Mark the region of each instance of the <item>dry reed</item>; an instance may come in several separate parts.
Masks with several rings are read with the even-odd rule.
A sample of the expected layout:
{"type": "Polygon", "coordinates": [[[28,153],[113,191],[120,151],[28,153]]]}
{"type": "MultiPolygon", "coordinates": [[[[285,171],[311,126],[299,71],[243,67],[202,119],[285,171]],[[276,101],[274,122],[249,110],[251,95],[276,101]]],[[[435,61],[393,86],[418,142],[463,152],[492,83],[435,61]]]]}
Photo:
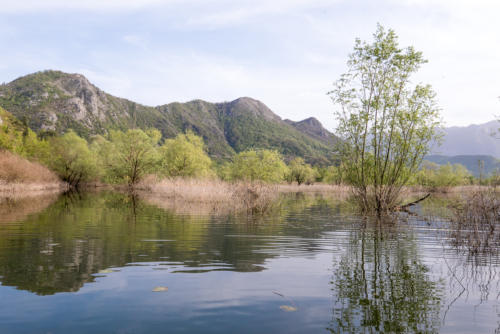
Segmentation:
{"type": "Polygon", "coordinates": [[[52,171],[37,163],[33,162],[7,151],[0,150],[0,196],[16,196],[21,197],[33,195],[41,193],[51,193],[63,191],[67,188],[52,171]]]}
{"type": "Polygon", "coordinates": [[[454,215],[450,232],[453,245],[459,247],[464,247],[472,254],[482,254],[500,251],[500,198],[497,192],[490,190],[488,191],[477,191],[467,196],[460,202],[452,207],[454,215]]]}
{"type": "Polygon", "coordinates": [[[299,185],[296,183],[292,183],[290,184],[279,184],[277,187],[278,191],[283,193],[290,192],[318,193],[326,193],[343,194],[347,194],[351,192],[351,187],[347,185],[335,185],[331,184],[319,183],[307,185],[299,185]]]}
{"type": "Polygon", "coordinates": [[[217,213],[234,213],[238,212],[257,213],[264,213],[272,208],[279,194],[276,186],[262,183],[240,182],[232,183],[211,179],[186,179],[180,178],[159,180],[156,176],[148,176],[135,187],[141,197],[147,201],[158,206],[170,209],[179,213],[196,213],[200,214],[217,213]]]}

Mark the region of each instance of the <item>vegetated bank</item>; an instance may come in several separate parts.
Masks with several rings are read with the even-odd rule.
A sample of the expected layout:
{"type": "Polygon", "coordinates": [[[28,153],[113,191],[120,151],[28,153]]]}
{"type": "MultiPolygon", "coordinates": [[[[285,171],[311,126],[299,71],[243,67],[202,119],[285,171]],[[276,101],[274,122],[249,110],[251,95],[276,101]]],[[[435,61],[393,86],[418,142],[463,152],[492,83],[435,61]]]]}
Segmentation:
{"type": "MultiPolygon", "coordinates": [[[[4,193],[29,194],[42,191],[54,192],[91,185],[109,185],[116,187],[135,189],[178,206],[181,202],[213,208],[230,207],[234,210],[245,210],[263,211],[268,203],[281,192],[327,192],[340,194],[345,197],[349,194],[350,186],[343,163],[328,166],[308,164],[302,157],[287,158],[275,150],[263,149],[251,149],[233,154],[232,159],[215,162],[209,155],[204,140],[189,130],[162,141],[160,132],[155,128],[146,129],[111,130],[105,135],[96,135],[87,140],[70,130],[61,135],[54,133],[35,134],[31,129],[0,107],[0,145],[2,162],[0,166],[0,187],[4,193]]],[[[410,189],[418,191],[449,191],[458,186],[468,186],[479,182],[461,165],[438,165],[426,163],[409,179],[410,189]]],[[[496,178],[481,180],[485,183],[496,184],[496,178]]]]}

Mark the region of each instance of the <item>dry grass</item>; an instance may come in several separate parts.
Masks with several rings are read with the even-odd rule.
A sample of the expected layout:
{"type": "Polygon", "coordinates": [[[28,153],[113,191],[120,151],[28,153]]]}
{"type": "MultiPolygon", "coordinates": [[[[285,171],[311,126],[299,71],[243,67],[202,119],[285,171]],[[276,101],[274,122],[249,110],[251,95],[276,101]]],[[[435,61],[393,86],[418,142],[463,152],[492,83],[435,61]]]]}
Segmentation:
{"type": "Polygon", "coordinates": [[[474,193],[480,191],[486,191],[493,188],[489,186],[471,185],[467,185],[465,186],[443,186],[435,187],[415,186],[411,186],[405,187],[408,191],[413,192],[429,193],[440,194],[469,194],[474,193]]]}
{"type": "Polygon", "coordinates": [[[351,187],[346,185],[335,185],[329,184],[319,183],[308,185],[298,185],[295,183],[290,184],[279,184],[277,187],[278,191],[283,193],[290,192],[297,193],[295,192],[314,193],[328,193],[343,194],[347,194],[351,193],[351,187]]]}
{"type": "Polygon", "coordinates": [[[193,214],[219,214],[243,212],[252,213],[263,213],[271,209],[279,195],[276,185],[271,185],[259,183],[240,182],[232,183],[216,180],[184,179],[180,178],[159,180],[154,176],[149,176],[139,183],[136,189],[141,197],[148,202],[164,208],[170,209],[178,213],[193,214]]]}
{"type": "Polygon", "coordinates": [[[500,251],[500,193],[490,190],[488,191],[478,191],[464,197],[462,201],[452,207],[454,214],[450,231],[452,241],[455,246],[465,248],[472,254],[482,254],[500,251]]]}
{"type": "Polygon", "coordinates": [[[27,196],[38,193],[55,192],[59,192],[65,190],[65,186],[54,173],[45,167],[37,163],[33,162],[7,151],[0,150],[0,196],[27,196]]]}
{"type": "Polygon", "coordinates": [[[0,150],[0,180],[1,180],[7,183],[56,183],[60,181],[57,175],[44,166],[35,162],[32,162],[24,158],[7,151],[0,150]]]}

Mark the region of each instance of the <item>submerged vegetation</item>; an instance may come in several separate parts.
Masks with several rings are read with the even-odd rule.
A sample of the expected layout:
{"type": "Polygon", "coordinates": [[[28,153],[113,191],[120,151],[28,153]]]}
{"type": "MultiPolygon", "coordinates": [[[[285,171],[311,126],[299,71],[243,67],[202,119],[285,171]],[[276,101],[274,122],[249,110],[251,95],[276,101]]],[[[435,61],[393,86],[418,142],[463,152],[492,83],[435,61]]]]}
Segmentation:
{"type": "Polygon", "coordinates": [[[455,246],[466,249],[470,254],[487,254],[491,252],[498,252],[500,249],[500,195],[495,191],[491,190],[475,191],[457,204],[453,206],[453,210],[454,214],[452,218],[451,239],[455,246]]]}

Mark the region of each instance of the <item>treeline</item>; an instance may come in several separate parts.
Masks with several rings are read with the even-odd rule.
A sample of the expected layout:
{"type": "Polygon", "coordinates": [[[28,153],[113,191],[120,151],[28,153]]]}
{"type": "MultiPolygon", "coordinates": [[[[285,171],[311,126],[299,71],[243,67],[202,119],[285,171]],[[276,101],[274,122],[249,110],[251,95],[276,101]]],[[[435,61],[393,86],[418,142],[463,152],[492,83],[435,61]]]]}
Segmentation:
{"type": "Polygon", "coordinates": [[[322,181],[340,183],[336,167],[316,168],[304,162],[303,158],[296,158],[286,164],[281,154],[273,150],[249,150],[236,154],[231,161],[217,164],[207,155],[203,139],[190,131],[161,142],[161,133],[156,129],[143,130],[139,129],[130,129],[126,131],[111,130],[107,136],[95,136],[88,142],[71,130],[60,136],[54,135],[39,137],[28,128],[23,128],[19,123],[17,127],[10,123],[0,126],[0,147],[46,166],[53,171],[64,181],[74,187],[87,182],[101,181],[106,183],[135,185],[147,174],[156,174],[161,177],[218,178],[229,181],[236,180],[260,181],[274,183],[286,181],[300,184],[318,182],[322,181]]]}
{"type": "MultiPolygon", "coordinates": [[[[216,163],[208,156],[203,139],[189,131],[172,138],[161,141],[161,133],[156,129],[143,130],[139,129],[130,129],[126,131],[111,130],[107,136],[95,136],[89,142],[71,131],[59,136],[53,135],[39,136],[4,111],[0,127],[0,148],[5,149],[46,166],[71,186],[76,187],[83,183],[99,181],[110,184],[127,184],[132,186],[139,182],[145,175],[155,174],[161,177],[206,178],[218,178],[228,181],[236,180],[261,181],[270,183],[295,182],[300,185],[318,182],[333,184],[345,184],[347,179],[341,174],[343,169],[337,166],[321,167],[313,167],[298,156],[287,163],[279,152],[272,150],[248,150],[236,154],[231,161],[216,163]]],[[[475,184],[480,183],[461,165],[439,165],[425,161],[420,171],[411,177],[410,184],[431,187],[444,187],[475,184]]],[[[483,184],[496,184],[498,177],[481,180],[483,184]]]]}

